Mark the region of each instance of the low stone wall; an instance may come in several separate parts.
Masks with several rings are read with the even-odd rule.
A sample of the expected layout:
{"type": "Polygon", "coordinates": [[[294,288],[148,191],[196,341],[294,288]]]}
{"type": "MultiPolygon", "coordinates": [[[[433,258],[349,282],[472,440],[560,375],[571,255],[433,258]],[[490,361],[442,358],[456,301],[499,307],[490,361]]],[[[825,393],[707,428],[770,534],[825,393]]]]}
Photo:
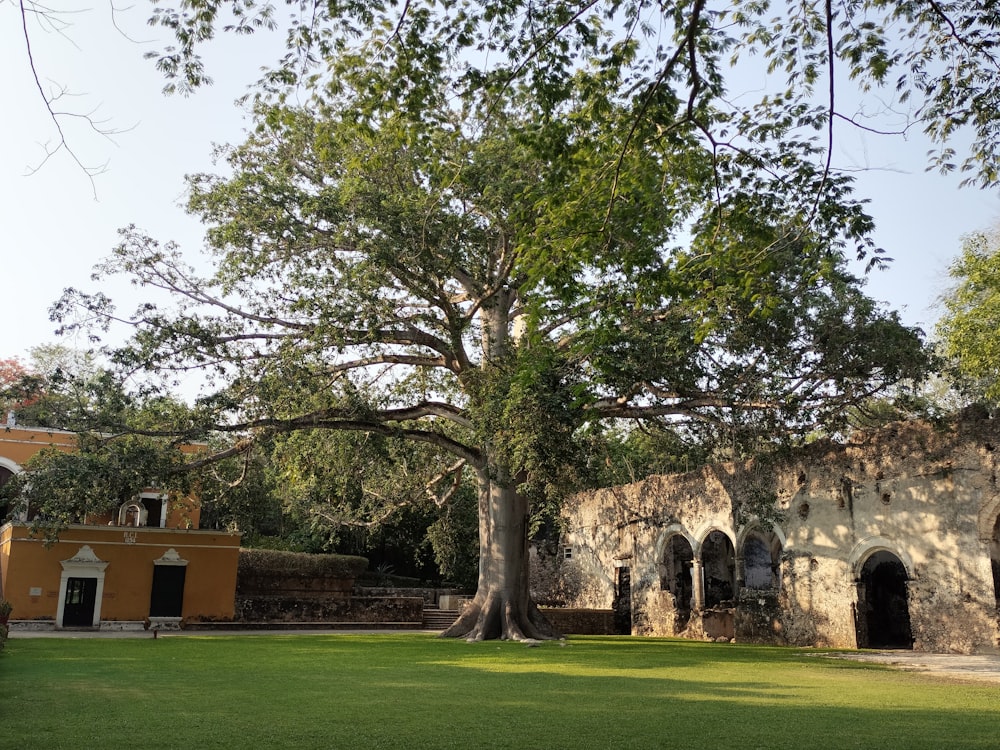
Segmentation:
{"type": "Polygon", "coordinates": [[[395,623],[417,626],[422,622],[424,600],[420,597],[345,597],[309,598],[297,595],[236,598],[236,621],[245,623],[354,622],[359,624],[384,623],[395,623]]]}
{"type": "Polygon", "coordinates": [[[460,589],[424,587],[419,588],[401,587],[371,586],[354,585],[354,594],[358,596],[387,597],[421,597],[427,606],[439,606],[443,609],[452,609],[457,608],[452,606],[449,597],[465,596],[464,592],[460,589]]]}
{"type": "Polygon", "coordinates": [[[735,610],[735,637],[738,642],[766,645],[786,645],[787,641],[783,635],[782,611],[779,601],[779,593],[775,590],[745,590],[740,592],[739,605],[735,610]]]}
{"type": "Polygon", "coordinates": [[[565,635],[615,635],[614,618],[614,610],[606,609],[542,608],[542,612],[556,631],[565,635]]]}

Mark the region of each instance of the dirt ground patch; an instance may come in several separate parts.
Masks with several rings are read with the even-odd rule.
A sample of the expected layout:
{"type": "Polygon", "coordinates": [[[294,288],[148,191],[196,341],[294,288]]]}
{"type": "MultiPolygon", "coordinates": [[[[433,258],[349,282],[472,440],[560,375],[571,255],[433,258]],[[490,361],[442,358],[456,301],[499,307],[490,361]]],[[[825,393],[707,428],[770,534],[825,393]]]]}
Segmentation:
{"type": "Polygon", "coordinates": [[[910,671],[923,672],[951,678],[982,682],[990,682],[1000,684],[1000,655],[986,654],[972,655],[950,654],[936,654],[906,651],[882,651],[878,652],[851,652],[823,653],[824,657],[855,660],[887,665],[910,671]]]}

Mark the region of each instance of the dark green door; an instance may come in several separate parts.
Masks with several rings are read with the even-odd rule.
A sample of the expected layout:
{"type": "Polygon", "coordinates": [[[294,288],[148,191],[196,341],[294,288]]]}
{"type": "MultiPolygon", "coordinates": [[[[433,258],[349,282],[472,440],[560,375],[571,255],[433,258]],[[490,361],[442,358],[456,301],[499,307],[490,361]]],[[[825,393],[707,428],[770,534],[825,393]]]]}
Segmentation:
{"type": "Polygon", "coordinates": [[[182,611],[186,566],[156,565],[154,569],[150,606],[150,617],[181,617],[182,611]]]}
{"type": "Polygon", "coordinates": [[[93,627],[94,613],[96,602],[97,578],[68,578],[63,613],[62,627],[93,627]]]}

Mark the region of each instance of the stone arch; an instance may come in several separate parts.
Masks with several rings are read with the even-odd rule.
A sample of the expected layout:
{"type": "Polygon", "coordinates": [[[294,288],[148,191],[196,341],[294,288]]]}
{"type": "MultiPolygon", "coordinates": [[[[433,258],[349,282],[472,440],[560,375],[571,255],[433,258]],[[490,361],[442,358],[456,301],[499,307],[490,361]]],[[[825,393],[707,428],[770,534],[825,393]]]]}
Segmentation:
{"type": "Polygon", "coordinates": [[[735,545],[735,534],[730,530],[717,523],[706,522],[697,529],[693,536],[693,545],[696,556],[700,558],[702,551],[702,546],[711,533],[718,531],[729,538],[731,543],[735,545]]]}
{"type": "Polygon", "coordinates": [[[1000,494],[996,494],[982,505],[977,517],[977,527],[980,540],[988,543],[992,538],[996,526],[1000,517],[1000,494]]]}
{"type": "Polygon", "coordinates": [[[867,537],[856,544],[849,557],[849,562],[853,577],[856,582],[860,578],[863,567],[871,555],[876,552],[883,551],[887,552],[898,558],[904,567],[908,579],[916,579],[916,571],[913,561],[905,551],[897,549],[895,544],[885,537],[867,537]]]}
{"type": "Polygon", "coordinates": [[[22,467],[14,461],[4,457],[0,456],[0,469],[6,469],[13,474],[17,474],[23,471],[22,467]]]}
{"type": "Polygon", "coordinates": [[[683,525],[679,523],[672,523],[662,528],[657,540],[655,549],[656,559],[661,560],[665,554],[667,545],[671,537],[679,535],[683,537],[694,551],[698,546],[698,542],[695,537],[691,535],[683,525]]]}
{"type": "Polygon", "coordinates": [[[997,494],[984,503],[980,509],[977,519],[977,527],[980,540],[988,548],[989,552],[994,590],[994,596],[998,607],[1000,607],[1000,494],[997,494]]]}
{"type": "MultiPolygon", "coordinates": [[[[0,487],[11,479],[14,475],[21,473],[22,469],[17,463],[4,457],[0,457],[0,487]]],[[[6,522],[8,516],[11,510],[9,503],[0,500],[0,525],[6,522]]]]}
{"type": "Polygon", "coordinates": [[[781,549],[787,548],[787,538],[781,527],[776,524],[772,524],[769,530],[765,531],[765,524],[755,515],[750,517],[748,523],[741,528],[736,537],[736,547],[741,549],[748,535],[755,532],[773,534],[781,549]]]}

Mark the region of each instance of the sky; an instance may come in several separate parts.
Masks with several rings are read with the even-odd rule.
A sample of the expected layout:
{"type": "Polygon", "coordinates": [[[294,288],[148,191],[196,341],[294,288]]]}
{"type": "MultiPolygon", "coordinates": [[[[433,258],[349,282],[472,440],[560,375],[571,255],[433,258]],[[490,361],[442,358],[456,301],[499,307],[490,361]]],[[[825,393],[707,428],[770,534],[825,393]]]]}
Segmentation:
{"type": "MultiPolygon", "coordinates": [[[[67,286],[109,293],[126,312],[141,300],[140,293],[118,279],[91,280],[92,268],[114,248],[119,228],[133,223],[161,241],[174,240],[194,259],[201,248],[202,225],[183,211],[185,174],[213,171],[212,144],[239,143],[248,127],[247,114],[233,103],[257,77],[261,66],[278,58],[282,49],[280,35],[220,39],[207,48],[206,63],[215,84],[188,97],[162,95],[163,79],[142,52],[155,47],[158,31],[145,26],[146,5],[140,3],[117,17],[118,32],[106,5],[65,15],[67,26],[60,31],[34,28],[31,39],[33,57],[47,91],[67,90],[57,103],[77,114],[88,114],[113,135],[99,135],[78,116],[63,120],[68,141],[83,165],[105,167],[92,181],[66,150],[45,159],[44,144],[58,137],[29,69],[17,6],[0,2],[0,173],[0,255],[3,281],[0,296],[0,358],[18,357],[27,362],[30,347],[53,342],[85,347],[86,343],[56,337],[47,310],[67,286]]],[[[838,146],[837,160],[858,167],[858,194],[868,198],[877,223],[876,240],[894,260],[888,271],[875,272],[868,278],[867,293],[900,312],[904,322],[931,331],[939,313],[935,302],[948,286],[948,265],[960,250],[962,234],[990,227],[1000,219],[1000,193],[958,188],[959,179],[923,171],[928,145],[919,138],[882,138],[856,131],[847,133],[838,146]]]]}

